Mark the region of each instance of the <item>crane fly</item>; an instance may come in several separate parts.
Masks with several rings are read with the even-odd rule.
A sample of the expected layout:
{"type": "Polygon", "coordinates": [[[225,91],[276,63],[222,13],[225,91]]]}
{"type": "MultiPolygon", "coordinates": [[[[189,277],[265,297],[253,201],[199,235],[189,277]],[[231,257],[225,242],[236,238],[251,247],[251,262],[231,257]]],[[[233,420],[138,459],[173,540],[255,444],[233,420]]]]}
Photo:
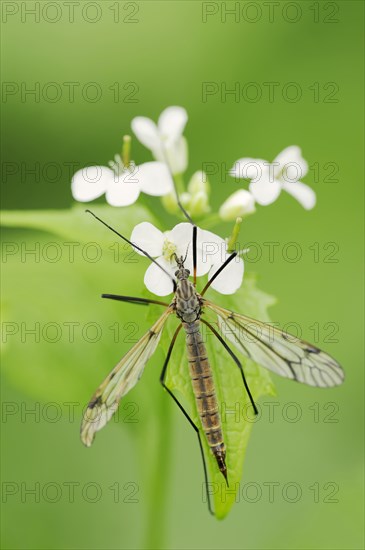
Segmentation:
{"type": "MultiPolygon", "coordinates": [[[[150,329],[123,357],[92,396],[84,415],[81,427],[81,440],[87,447],[91,446],[97,431],[103,428],[118,408],[121,398],[134,387],[140,378],[147,362],[156,350],[167,319],[174,313],[180,322],[172,338],[160,376],[160,382],[181,410],[197,433],[203,460],[205,479],[207,483],[207,472],[200,432],[198,428],[165,382],[167,369],[178,334],[183,327],[185,334],[190,377],[203,433],[219,468],[228,486],[228,477],[226,461],[226,450],[213,375],[201,331],[201,323],[205,324],[217,338],[240,370],[244,387],[256,414],[258,412],[246,380],[242,363],[223,338],[222,328],[224,324],[230,329],[226,336],[242,355],[279,375],[311,386],[330,387],[340,385],[344,379],[344,373],[341,367],[330,355],[305,341],[296,339],[287,333],[261,322],[223,308],[204,298],[206,292],[212,283],[237,256],[237,252],[232,252],[226,260],[208,281],[200,294],[196,289],[197,257],[197,227],[192,224],[193,282],[189,280],[190,272],[184,265],[186,258],[175,256],[177,267],[174,278],[152,257],[91,212],[86,211],[160,267],[172,280],[174,288],[174,296],[171,303],[137,297],[103,294],[103,298],[144,305],[157,304],[165,307],[165,311],[150,329]],[[204,317],[204,310],[210,310],[218,317],[218,331],[204,317]],[[258,332],[252,329],[257,326],[258,332]]],[[[211,512],[210,498],[207,490],[208,507],[211,512]]]]}

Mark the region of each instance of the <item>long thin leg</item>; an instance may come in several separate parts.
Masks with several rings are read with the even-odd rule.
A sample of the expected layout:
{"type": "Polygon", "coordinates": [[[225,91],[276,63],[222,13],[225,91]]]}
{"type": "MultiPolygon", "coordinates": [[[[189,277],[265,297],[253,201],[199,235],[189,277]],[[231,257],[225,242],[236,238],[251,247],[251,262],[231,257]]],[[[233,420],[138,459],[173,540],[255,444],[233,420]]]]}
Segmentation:
{"type": "Polygon", "coordinates": [[[207,326],[219,340],[235,362],[240,370],[244,385],[256,415],[259,414],[246,380],[243,368],[241,363],[237,357],[224,340],[217,330],[207,321],[201,318],[201,322],[207,326]]]}
{"type": "Polygon", "coordinates": [[[194,286],[196,286],[197,270],[197,226],[193,225],[193,240],[192,244],[193,248],[193,276],[194,286]]]}
{"type": "Polygon", "coordinates": [[[178,406],[191,425],[194,429],[198,437],[199,444],[203,463],[205,481],[207,501],[209,511],[213,516],[214,514],[211,506],[210,497],[208,489],[208,477],[207,470],[203,448],[201,439],[199,431],[197,427],[193,421],[185,410],[181,404],[172,392],[165,384],[165,379],[167,368],[172,352],[175,343],[178,335],[182,327],[181,323],[177,328],[175,332],[170,345],[168,351],[162,370],[160,377],[160,381],[165,390],[166,390],[178,406]]]}
{"type": "Polygon", "coordinates": [[[233,259],[237,256],[237,252],[233,252],[222,265],[210,279],[205,286],[200,294],[202,297],[213,282],[217,277],[233,259]]]}
{"type": "Polygon", "coordinates": [[[109,294],[102,294],[101,298],[106,298],[119,301],[128,302],[130,303],[143,305],[154,304],[160,305],[168,307],[169,305],[168,303],[156,300],[148,299],[137,297],[109,294]]]}
{"type": "Polygon", "coordinates": [[[123,235],[113,228],[108,224],[91,211],[88,208],[85,212],[90,214],[101,223],[111,231],[117,235],[126,242],[144,254],[149,260],[155,264],[169,277],[173,284],[174,292],[176,289],[176,282],[169,272],[159,264],[156,259],[155,259],[147,252],[138,246],[134,243],[133,243],[123,235]]]}

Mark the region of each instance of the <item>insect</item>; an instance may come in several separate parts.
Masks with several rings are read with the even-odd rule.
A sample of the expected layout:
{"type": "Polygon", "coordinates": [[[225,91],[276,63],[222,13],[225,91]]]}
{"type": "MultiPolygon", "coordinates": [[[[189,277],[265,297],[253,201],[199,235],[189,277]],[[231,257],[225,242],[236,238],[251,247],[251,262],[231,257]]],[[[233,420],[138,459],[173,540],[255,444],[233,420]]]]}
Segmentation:
{"type": "MultiPolygon", "coordinates": [[[[221,275],[225,268],[236,257],[237,251],[232,253],[209,280],[200,293],[196,290],[197,256],[197,227],[192,224],[193,282],[189,280],[190,272],[184,265],[186,258],[175,256],[177,267],[173,281],[175,295],[170,303],[144,298],[105,294],[101,297],[137,304],[158,304],[165,307],[165,311],[146,334],[124,356],[107,377],[92,397],[85,412],[81,427],[81,438],[86,447],[91,445],[97,432],[108,422],[118,407],[120,400],[139,380],[146,364],[157,348],[164,326],[170,315],[176,315],[180,322],[172,338],[161,373],[160,381],[196,431],[202,455],[206,482],[207,474],[201,436],[198,428],[165,382],[167,369],[178,334],[182,328],[185,334],[190,377],[204,436],[218,466],[228,486],[228,477],[226,461],[226,449],[213,376],[206,349],[201,333],[201,323],[205,324],[220,341],[240,370],[243,383],[256,414],[258,412],[246,380],[242,363],[226,342],[220,329],[216,330],[204,317],[204,310],[209,309],[218,317],[218,328],[225,324],[230,329],[227,335],[232,344],[246,357],[279,375],[311,386],[330,387],[341,384],[345,377],[341,367],[331,356],[305,341],[294,339],[286,333],[253,319],[218,306],[204,297],[212,282],[221,275]]],[[[146,252],[131,242],[91,212],[87,211],[112,231],[143,253],[170,277],[163,267],[146,252]]],[[[208,494],[208,508],[212,511],[208,494]]]]}

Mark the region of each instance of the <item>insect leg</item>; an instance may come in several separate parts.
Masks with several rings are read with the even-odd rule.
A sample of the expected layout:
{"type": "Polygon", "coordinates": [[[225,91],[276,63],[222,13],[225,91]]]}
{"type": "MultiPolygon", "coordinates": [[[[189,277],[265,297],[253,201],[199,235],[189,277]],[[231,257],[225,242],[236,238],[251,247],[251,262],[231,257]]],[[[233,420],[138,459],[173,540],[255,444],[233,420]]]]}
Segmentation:
{"type": "Polygon", "coordinates": [[[238,358],[230,348],[216,329],[207,321],[201,318],[201,322],[207,326],[213,333],[218,339],[224,347],[228,352],[239,368],[240,370],[244,385],[256,415],[258,414],[258,411],[247,383],[242,365],[238,358]]]}
{"type": "Polygon", "coordinates": [[[175,332],[170,345],[168,351],[162,370],[160,377],[160,381],[162,385],[178,406],[191,425],[194,429],[198,437],[199,445],[203,462],[204,475],[205,479],[206,493],[209,512],[214,516],[214,513],[211,506],[210,497],[208,490],[208,479],[207,470],[203,448],[202,442],[198,428],[185,410],[181,404],[172,392],[165,384],[165,379],[167,368],[172,352],[175,343],[178,335],[182,327],[181,323],[177,328],[175,332]]]}
{"type": "Polygon", "coordinates": [[[197,226],[193,225],[193,240],[192,244],[193,250],[193,276],[194,286],[196,286],[197,270],[197,226]]]}
{"type": "Polygon", "coordinates": [[[114,300],[126,302],[143,305],[154,304],[162,305],[168,307],[169,305],[168,303],[156,300],[148,299],[137,297],[109,294],[102,294],[101,298],[106,298],[114,300]]]}
{"type": "Polygon", "coordinates": [[[208,281],[207,283],[200,294],[202,296],[204,295],[207,290],[213,282],[217,277],[233,259],[237,256],[237,252],[233,252],[220,267],[208,281]]]}

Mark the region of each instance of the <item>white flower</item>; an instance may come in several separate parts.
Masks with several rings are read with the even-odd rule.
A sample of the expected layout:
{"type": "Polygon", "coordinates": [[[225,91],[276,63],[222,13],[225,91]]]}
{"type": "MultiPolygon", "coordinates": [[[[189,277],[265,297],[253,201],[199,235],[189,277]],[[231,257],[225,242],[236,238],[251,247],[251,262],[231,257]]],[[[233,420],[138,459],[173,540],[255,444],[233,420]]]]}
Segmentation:
{"type": "Polygon", "coordinates": [[[230,195],[226,201],[220,206],[219,214],[222,220],[226,221],[230,221],[234,220],[238,217],[244,217],[256,211],[255,206],[255,200],[253,195],[248,191],[241,189],[230,195]]]}
{"type": "Polygon", "coordinates": [[[154,121],[146,117],[138,116],[133,119],[131,125],[133,131],[141,143],[150,149],[155,159],[159,161],[168,163],[173,174],[179,174],[184,172],[187,167],[187,144],[186,139],[182,136],[188,118],[186,110],[184,108],[176,106],[172,106],[165,109],[161,114],[156,125],[154,121]]]}
{"type": "MultiPolygon", "coordinates": [[[[184,266],[193,273],[192,227],[191,223],[181,223],[177,225],[170,231],[163,233],[149,222],[142,222],[135,227],[131,236],[131,241],[147,252],[174,278],[177,267],[174,255],[186,257],[184,266]]],[[[222,238],[210,232],[198,228],[197,237],[197,277],[209,274],[209,278],[214,274],[229,256],[226,243],[222,238]]],[[[244,265],[241,258],[235,257],[210,286],[222,294],[232,294],[241,286],[244,270],[244,265]]],[[[155,263],[151,263],[145,274],[144,281],[147,288],[156,295],[165,296],[173,291],[173,282],[155,263]]],[[[142,255],[141,251],[135,251],[142,255]]]]}
{"type": "Polygon", "coordinates": [[[262,205],[266,205],[270,204],[276,200],[280,194],[281,190],[284,190],[293,196],[304,208],[309,210],[315,206],[316,200],[315,192],[308,186],[299,180],[307,174],[308,170],[308,164],[302,156],[300,148],[296,146],[289,146],[280,153],[271,164],[263,159],[245,158],[239,159],[234,165],[230,172],[232,176],[240,178],[246,178],[251,180],[249,189],[257,202],[262,205]]]}
{"type": "Polygon", "coordinates": [[[105,193],[107,202],[113,206],[127,206],[133,204],[138,198],[140,192],[155,196],[161,196],[170,193],[173,189],[173,183],[169,172],[165,164],[161,162],[149,162],[136,166],[132,161],[128,167],[124,166],[119,155],[115,155],[114,161],[110,161],[109,167],[103,166],[94,166],[85,168],[80,170],[75,173],[72,179],[71,186],[72,194],[75,200],[82,202],[89,202],[99,197],[105,193]]]}

